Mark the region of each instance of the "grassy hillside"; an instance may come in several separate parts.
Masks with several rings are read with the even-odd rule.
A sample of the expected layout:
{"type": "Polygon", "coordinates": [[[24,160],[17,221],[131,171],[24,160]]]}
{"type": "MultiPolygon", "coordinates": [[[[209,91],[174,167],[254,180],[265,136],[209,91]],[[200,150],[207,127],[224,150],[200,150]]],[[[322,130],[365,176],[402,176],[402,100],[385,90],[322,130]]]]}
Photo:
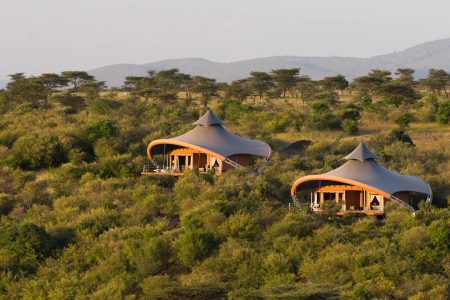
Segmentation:
{"type": "Polygon", "coordinates": [[[258,178],[248,169],[235,170],[218,177],[211,175],[199,176],[194,170],[180,178],[140,176],[141,165],[147,162],[146,147],[153,139],[177,135],[191,129],[191,124],[205,111],[198,93],[188,100],[179,92],[177,99],[165,101],[146,99],[129,92],[110,90],[97,94],[89,91],[55,92],[45,101],[32,102],[10,91],[0,93],[2,114],[0,118],[0,289],[4,299],[224,299],[323,299],[327,298],[382,299],[448,299],[450,271],[450,216],[448,206],[450,195],[450,127],[431,120],[426,93],[413,104],[394,105],[375,99],[370,105],[346,91],[338,103],[328,109],[295,99],[267,99],[249,98],[239,101],[224,96],[214,97],[209,105],[234,133],[267,141],[274,150],[271,162],[258,178]],[[346,216],[336,217],[331,210],[322,215],[313,214],[307,207],[289,209],[291,184],[299,176],[327,171],[342,164],[341,158],[356,146],[362,140],[382,158],[381,164],[395,171],[420,177],[430,183],[434,194],[434,205],[421,204],[415,216],[392,203],[387,206],[385,218],[346,216]],[[296,140],[310,140],[313,144],[290,155],[277,151],[281,147],[296,140]],[[415,119],[400,132],[395,120],[407,111],[415,119]],[[345,124],[350,115],[355,116],[358,131],[348,130],[345,124]]]}

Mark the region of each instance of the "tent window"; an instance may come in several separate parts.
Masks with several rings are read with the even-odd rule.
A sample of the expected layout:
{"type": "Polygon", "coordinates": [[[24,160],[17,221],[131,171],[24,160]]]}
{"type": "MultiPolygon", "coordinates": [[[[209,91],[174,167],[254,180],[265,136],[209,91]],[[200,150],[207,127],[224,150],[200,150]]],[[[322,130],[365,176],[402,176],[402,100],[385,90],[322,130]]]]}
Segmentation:
{"type": "Polygon", "coordinates": [[[218,169],[217,168],[219,167],[219,163],[217,158],[215,157],[211,157],[211,164],[212,168],[218,169]]]}
{"type": "Polygon", "coordinates": [[[335,201],[336,199],[336,193],[331,193],[325,192],[324,194],[323,192],[324,201],[335,201]]]}
{"type": "Polygon", "coordinates": [[[378,195],[371,194],[370,197],[370,207],[372,210],[376,210],[379,209],[380,205],[380,201],[379,200],[380,196],[378,195]]]}

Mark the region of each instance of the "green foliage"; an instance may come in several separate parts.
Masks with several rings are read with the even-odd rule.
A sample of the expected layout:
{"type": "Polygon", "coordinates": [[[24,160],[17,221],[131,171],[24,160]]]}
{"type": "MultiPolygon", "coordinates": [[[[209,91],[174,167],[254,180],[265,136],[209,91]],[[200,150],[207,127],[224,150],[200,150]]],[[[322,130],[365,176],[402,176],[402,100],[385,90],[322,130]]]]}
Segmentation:
{"type": "Polygon", "coordinates": [[[52,100],[56,101],[57,102],[66,107],[67,107],[66,112],[66,113],[71,114],[77,113],[84,109],[86,106],[85,100],[83,97],[69,93],[65,93],[63,94],[57,94],[52,96],[52,100]]]}
{"type": "Polygon", "coordinates": [[[432,222],[427,230],[427,233],[430,239],[430,241],[436,248],[436,249],[444,251],[448,251],[450,247],[450,223],[448,219],[446,220],[439,220],[432,222]]]}
{"type": "Polygon", "coordinates": [[[414,116],[411,113],[407,112],[403,112],[399,114],[398,114],[394,121],[398,125],[402,128],[404,128],[408,127],[410,123],[414,120],[414,116]]]}
{"type": "Polygon", "coordinates": [[[180,260],[183,264],[187,266],[191,266],[197,262],[206,258],[213,253],[213,251],[217,249],[219,244],[219,240],[215,234],[211,232],[199,229],[193,229],[195,230],[190,230],[183,235],[179,240],[180,244],[178,252],[178,256],[180,260]]]}
{"type": "Polygon", "coordinates": [[[439,103],[436,115],[436,120],[439,122],[437,123],[445,124],[449,123],[450,119],[450,100],[444,100],[446,101],[442,101],[439,103]]]}
{"type": "Polygon", "coordinates": [[[347,119],[345,119],[342,124],[342,127],[347,134],[352,135],[357,133],[358,131],[358,127],[355,121],[347,119]]]}
{"type": "Polygon", "coordinates": [[[300,70],[300,68],[294,68],[292,69],[280,69],[272,70],[271,74],[274,82],[277,88],[281,91],[282,91],[282,97],[285,98],[286,96],[286,92],[294,87],[298,81],[298,77],[300,70]]]}
{"type": "Polygon", "coordinates": [[[387,139],[392,142],[399,141],[406,144],[413,145],[414,145],[413,141],[403,128],[395,128],[397,129],[392,129],[388,134],[387,139]]]}
{"type": "MultiPolygon", "coordinates": [[[[7,299],[312,299],[341,298],[372,299],[447,299],[450,269],[448,200],[450,195],[448,164],[450,153],[444,142],[448,127],[434,125],[439,104],[445,108],[444,89],[429,92],[415,87],[411,70],[401,68],[393,79],[387,71],[374,70],[362,78],[355,79],[347,89],[345,77],[335,76],[316,81],[292,71],[252,72],[249,78],[227,85],[204,79],[194,79],[175,70],[153,71],[142,77],[129,77],[123,90],[106,89],[84,73],[44,74],[33,79],[16,73],[6,90],[0,93],[1,110],[0,127],[0,293],[7,299]],[[420,177],[430,183],[434,198],[432,204],[421,202],[415,216],[388,201],[383,218],[336,216],[337,204],[324,204],[324,214],[315,214],[303,205],[301,209],[288,206],[292,181],[300,176],[325,172],[341,165],[340,159],[363,140],[370,144],[387,168],[420,177]],[[147,162],[146,147],[151,140],[185,133],[204,110],[204,97],[232,133],[267,141],[272,147],[271,161],[258,177],[249,169],[230,170],[220,175],[201,175],[194,169],[180,177],[140,176],[141,166],[147,162]],[[297,140],[302,146],[290,153],[278,151],[280,147],[297,140]],[[404,127],[390,131],[397,116],[408,117],[399,123],[404,127]],[[424,96],[419,100],[408,96],[410,86],[424,96]],[[269,99],[284,94],[286,102],[269,99]],[[350,137],[359,128],[361,136],[350,137]]],[[[309,192],[298,196],[302,203],[309,202],[309,192]]]]}
{"type": "Polygon", "coordinates": [[[94,143],[98,140],[102,138],[109,138],[115,136],[117,133],[117,129],[110,120],[105,120],[103,121],[99,121],[95,122],[90,125],[89,126],[86,131],[86,137],[89,142],[93,144],[94,143]]]}
{"type": "Polygon", "coordinates": [[[13,162],[16,165],[28,169],[35,169],[46,168],[58,165],[66,160],[66,154],[57,136],[45,134],[41,136],[37,136],[33,134],[29,134],[21,137],[15,142],[12,148],[13,162]]]}
{"type": "Polygon", "coordinates": [[[29,273],[34,271],[38,268],[40,261],[51,254],[53,246],[50,236],[41,228],[34,224],[17,224],[13,222],[2,220],[0,227],[0,268],[2,272],[25,273],[29,273]]]}
{"type": "Polygon", "coordinates": [[[371,98],[369,96],[365,95],[360,98],[360,100],[361,106],[366,110],[370,110],[372,108],[372,104],[373,102],[371,98]]]}

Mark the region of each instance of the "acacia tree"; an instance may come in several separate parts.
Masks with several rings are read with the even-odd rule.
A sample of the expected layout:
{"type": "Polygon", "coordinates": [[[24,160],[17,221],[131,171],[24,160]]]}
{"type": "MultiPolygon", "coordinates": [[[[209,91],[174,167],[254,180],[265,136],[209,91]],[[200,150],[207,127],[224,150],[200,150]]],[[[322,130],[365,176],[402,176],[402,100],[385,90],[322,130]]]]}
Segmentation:
{"type": "Polygon", "coordinates": [[[272,78],[269,73],[263,72],[256,72],[256,71],[250,73],[249,82],[251,89],[252,87],[253,92],[257,94],[261,100],[263,98],[265,94],[269,92],[272,87],[273,89],[274,83],[272,78]]]}
{"type": "Polygon", "coordinates": [[[428,77],[420,80],[420,85],[428,90],[437,96],[438,95],[440,95],[442,91],[444,91],[445,97],[448,98],[447,87],[449,85],[450,79],[450,74],[444,70],[442,69],[430,69],[429,72],[428,77]]]}
{"type": "Polygon", "coordinates": [[[327,90],[329,92],[333,92],[338,91],[342,94],[343,91],[347,88],[349,84],[345,77],[343,75],[339,74],[335,76],[325,77],[320,81],[320,83],[323,89],[327,90]]]}
{"type": "Polygon", "coordinates": [[[371,96],[375,95],[382,84],[392,81],[391,71],[374,69],[375,70],[371,70],[367,76],[358,77],[353,80],[351,85],[354,90],[358,91],[360,95],[367,95],[371,96]]]}
{"type": "Polygon", "coordinates": [[[175,69],[163,70],[155,74],[155,98],[162,101],[166,101],[173,100],[177,99],[177,94],[180,89],[182,78],[178,69],[174,68],[175,69]]]}
{"type": "Polygon", "coordinates": [[[147,104],[149,98],[154,98],[157,92],[156,85],[156,72],[151,70],[147,72],[147,76],[143,77],[130,76],[125,78],[124,88],[129,91],[133,94],[144,98],[147,104]]]}
{"type": "Polygon", "coordinates": [[[47,102],[50,95],[54,93],[56,89],[61,88],[67,86],[68,82],[69,81],[65,78],[57,74],[53,73],[44,73],[37,77],[37,81],[44,86],[45,103],[46,102],[47,102]]]}
{"type": "Polygon", "coordinates": [[[448,124],[450,120],[450,100],[444,100],[446,101],[441,101],[439,104],[437,112],[436,117],[437,122],[443,124],[448,124]]]}
{"type": "Polygon", "coordinates": [[[84,71],[65,71],[61,73],[61,76],[71,84],[74,91],[77,91],[81,84],[82,84],[87,81],[94,81],[95,77],[91,75],[84,71]]]}
{"type": "Polygon", "coordinates": [[[219,88],[215,80],[215,79],[208,78],[201,76],[194,76],[193,79],[193,92],[198,93],[201,95],[201,100],[205,108],[208,106],[208,103],[211,98],[215,96],[218,96],[218,92],[219,88]]]}
{"type": "Polygon", "coordinates": [[[411,84],[406,83],[399,81],[390,81],[380,85],[377,91],[377,95],[383,97],[388,103],[393,104],[397,106],[404,102],[409,103],[413,103],[418,97],[416,93],[411,84]]]}
{"type": "Polygon", "coordinates": [[[92,80],[94,81],[88,81],[84,82],[79,86],[78,90],[82,92],[86,93],[88,99],[92,100],[98,97],[100,92],[106,88],[105,82],[103,81],[98,81],[92,80]]]}
{"type": "Polygon", "coordinates": [[[297,84],[294,89],[298,95],[297,98],[299,95],[303,103],[303,106],[306,102],[310,103],[313,99],[313,96],[316,94],[317,90],[317,84],[313,81],[307,76],[301,76],[297,84]]]}
{"type": "Polygon", "coordinates": [[[398,68],[395,74],[397,76],[396,80],[407,84],[413,84],[414,82],[414,77],[413,75],[415,72],[416,71],[410,68],[398,68]]]}
{"type": "Polygon", "coordinates": [[[182,73],[178,73],[179,82],[180,86],[180,89],[184,91],[185,93],[186,99],[191,100],[192,98],[192,91],[193,81],[191,75],[182,73]]]}
{"type": "Polygon", "coordinates": [[[34,105],[38,105],[40,101],[46,98],[45,88],[39,81],[36,77],[27,77],[22,73],[15,73],[17,74],[8,75],[10,79],[6,87],[5,99],[8,103],[19,104],[27,102],[31,103],[34,105]]]}
{"type": "Polygon", "coordinates": [[[272,70],[271,74],[273,79],[273,80],[278,88],[282,91],[282,97],[285,98],[286,96],[286,92],[289,90],[293,89],[298,82],[298,77],[300,70],[300,68],[294,68],[290,69],[280,69],[272,70]]]}
{"type": "Polygon", "coordinates": [[[126,76],[125,79],[123,86],[124,90],[132,92],[134,92],[140,89],[143,81],[144,79],[144,77],[140,76],[126,76]]]}
{"type": "Polygon", "coordinates": [[[225,93],[226,97],[231,98],[233,98],[240,101],[245,101],[248,97],[252,95],[252,90],[248,79],[240,79],[242,80],[237,80],[232,82],[230,85],[225,88],[225,93]]]}

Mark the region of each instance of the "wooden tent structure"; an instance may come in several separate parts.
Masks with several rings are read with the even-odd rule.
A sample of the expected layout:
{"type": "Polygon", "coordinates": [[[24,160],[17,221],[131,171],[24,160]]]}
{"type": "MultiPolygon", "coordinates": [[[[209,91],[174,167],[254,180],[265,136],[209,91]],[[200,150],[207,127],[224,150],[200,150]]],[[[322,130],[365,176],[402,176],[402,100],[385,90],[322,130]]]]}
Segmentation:
{"type": "Polygon", "coordinates": [[[176,137],[164,139],[160,139],[153,141],[148,145],[147,154],[151,164],[143,167],[142,175],[165,175],[180,176],[187,170],[197,168],[200,173],[206,173],[213,168],[216,175],[220,175],[225,171],[234,168],[247,167],[252,165],[253,157],[263,157],[267,163],[271,153],[271,150],[268,144],[258,141],[245,138],[235,135],[228,131],[222,126],[223,122],[209,109],[201,118],[192,124],[197,126],[192,130],[182,135],[176,137]],[[159,163],[154,158],[159,155],[160,156],[159,163]]]}
{"type": "Polygon", "coordinates": [[[329,172],[318,175],[310,175],[299,178],[294,183],[291,189],[291,195],[298,204],[298,197],[301,192],[305,196],[309,196],[310,205],[313,210],[319,212],[324,203],[328,201],[333,201],[342,207],[339,214],[348,213],[360,213],[370,215],[384,215],[384,207],[387,200],[392,200],[414,212],[412,204],[413,196],[419,196],[429,202],[432,200],[432,192],[430,186],[424,181],[416,177],[399,174],[383,167],[375,161],[379,158],[366,147],[364,143],[360,143],[355,150],[344,158],[347,162],[338,168],[329,172]]]}

